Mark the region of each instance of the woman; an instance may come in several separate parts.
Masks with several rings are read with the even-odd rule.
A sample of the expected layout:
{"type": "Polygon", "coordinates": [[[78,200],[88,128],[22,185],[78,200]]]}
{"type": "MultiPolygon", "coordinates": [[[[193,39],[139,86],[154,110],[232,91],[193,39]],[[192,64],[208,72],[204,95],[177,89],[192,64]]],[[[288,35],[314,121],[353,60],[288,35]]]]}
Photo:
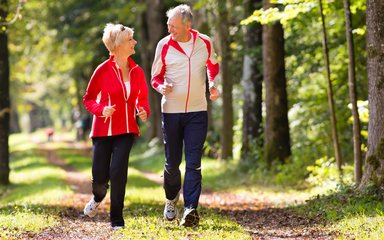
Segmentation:
{"type": "Polygon", "coordinates": [[[110,196],[111,201],[110,212],[110,217],[112,228],[117,229],[124,227],[123,211],[128,165],[129,154],[134,141],[134,137],[140,134],[136,119],[137,115],[144,123],[147,119],[150,112],[147,96],[148,90],[143,70],[129,57],[136,52],[134,48],[137,42],[133,38],[133,30],[120,24],[109,24],[105,27],[102,39],[110,54],[110,58],[98,66],[90,79],[83,101],[86,109],[94,115],[90,136],[93,144],[92,153],[92,189],[93,197],[84,208],[84,214],[90,217],[95,217],[99,205],[106,195],[110,180],[111,187],[110,196]]]}

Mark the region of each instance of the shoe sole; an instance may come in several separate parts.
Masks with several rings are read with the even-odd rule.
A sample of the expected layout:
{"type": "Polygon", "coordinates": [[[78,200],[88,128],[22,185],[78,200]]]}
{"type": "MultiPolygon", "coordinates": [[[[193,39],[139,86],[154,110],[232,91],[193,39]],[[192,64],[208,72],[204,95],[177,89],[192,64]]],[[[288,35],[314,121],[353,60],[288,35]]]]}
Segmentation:
{"type": "Polygon", "coordinates": [[[85,214],[85,213],[83,214],[91,218],[95,217],[97,214],[98,213],[92,214],[85,214]]]}
{"type": "Polygon", "coordinates": [[[199,225],[199,217],[194,215],[187,215],[182,221],[180,225],[186,227],[194,227],[199,225]]]}
{"type": "Polygon", "coordinates": [[[176,219],[176,217],[172,218],[164,217],[165,220],[172,221],[176,219]]]}

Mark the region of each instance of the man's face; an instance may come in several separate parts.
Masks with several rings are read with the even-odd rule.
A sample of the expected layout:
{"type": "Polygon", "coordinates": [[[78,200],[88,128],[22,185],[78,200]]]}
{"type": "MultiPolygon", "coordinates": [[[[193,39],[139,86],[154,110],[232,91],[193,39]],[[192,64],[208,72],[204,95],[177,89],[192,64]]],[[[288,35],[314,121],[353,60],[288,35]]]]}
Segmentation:
{"type": "Polygon", "coordinates": [[[189,33],[190,26],[190,22],[183,24],[182,18],[180,16],[176,15],[168,19],[167,23],[168,27],[168,31],[170,34],[173,40],[181,42],[184,42],[189,40],[190,32],[189,33]]]}

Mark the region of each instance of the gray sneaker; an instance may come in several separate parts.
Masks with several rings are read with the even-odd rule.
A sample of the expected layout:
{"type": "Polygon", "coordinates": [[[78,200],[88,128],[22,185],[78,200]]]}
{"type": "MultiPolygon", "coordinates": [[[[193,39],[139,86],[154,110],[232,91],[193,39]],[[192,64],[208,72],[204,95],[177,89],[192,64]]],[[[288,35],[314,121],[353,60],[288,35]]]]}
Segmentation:
{"type": "Polygon", "coordinates": [[[97,214],[97,209],[101,202],[95,202],[93,197],[86,205],[84,209],[84,214],[92,218],[93,217],[97,214]]]}
{"type": "Polygon", "coordinates": [[[171,221],[175,219],[178,213],[177,206],[176,208],[177,202],[179,198],[180,193],[179,192],[175,198],[176,199],[170,200],[166,199],[166,202],[164,210],[164,219],[171,221]]]}

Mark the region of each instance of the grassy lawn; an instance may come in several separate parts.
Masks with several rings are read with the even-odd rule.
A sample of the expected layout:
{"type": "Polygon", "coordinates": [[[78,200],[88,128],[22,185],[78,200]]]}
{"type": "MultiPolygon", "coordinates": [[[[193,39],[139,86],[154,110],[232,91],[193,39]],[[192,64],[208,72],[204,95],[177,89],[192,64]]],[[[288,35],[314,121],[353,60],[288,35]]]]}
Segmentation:
{"type": "Polygon", "coordinates": [[[65,172],[58,167],[48,164],[44,156],[41,156],[36,150],[36,145],[27,135],[15,135],[10,137],[10,148],[11,152],[10,165],[11,171],[10,178],[12,184],[6,187],[0,186],[0,239],[8,239],[22,232],[26,232],[37,233],[43,229],[49,227],[57,226],[59,222],[58,214],[61,208],[53,205],[63,198],[72,194],[70,189],[65,183],[65,172]]]}
{"type": "MultiPolygon", "coordinates": [[[[31,233],[37,234],[45,229],[60,225],[60,213],[65,206],[60,206],[60,200],[71,196],[75,193],[65,181],[65,172],[60,168],[49,164],[42,152],[38,151],[36,142],[45,142],[44,136],[41,132],[30,136],[20,134],[12,135],[10,139],[11,159],[10,163],[11,171],[11,186],[1,187],[0,212],[0,239],[16,239],[21,234],[31,233]]],[[[139,239],[181,239],[185,238],[194,239],[250,239],[249,234],[233,220],[227,218],[212,210],[202,208],[200,212],[202,222],[198,228],[192,229],[179,227],[176,222],[169,222],[162,219],[162,215],[164,203],[164,194],[162,186],[149,180],[143,176],[142,170],[136,169],[136,165],[146,164],[138,146],[132,154],[127,186],[124,212],[127,228],[115,233],[110,238],[139,239]]],[[[91,172],[91,158],[75,149],[66,148],[64,143],[48,143],[47,146],[51,149],[56,149],[59,156],[65,160],[68,165],[89,176],[91,172]]],[[[159,159],[158,168],[162,169],[163,160],[161,154],[157,152],[150,156],[151,160],[159,159]]],[[[180,210],[182,206],[180,201],[180,210]]]]}
{"type": "MultiPolygon", "coordinates": [[[[331,190],[323,187],[303,190],[288,186],[267,184],[271,175],[256,176],[240,171],[236,161],[225,162],[204,158],[202,167],[203,175],[203,190],[219,192],[245,193],[266,199],[277,206],[291,209],[310,219],[317,219],[324,223],[324,230],[332,230],[339,233],[339,239],[384,239],[384,196],[382,192],[373,189],[358,194],[351,186],[342,186],[331,190]],[[263,179],[262,183],[254,179],[263,179]]],[[[60,200],[73,196],[74,192],[66,183],[64,170],[48,163],[44,154],[37,150],[37,142],[45,142],[44,135],[41,131],[32,135],[16,134],[10,137],[11,157],[10,161],[11,173],[10,177],[11,185],[7,186],[0,186],[0,239],[16,238],[22,233],[32,233],[37,234],[45,229],[60,225],[61,213],[66,206],[60,206],[60,200]]],[[[162,175],[164,159],[162,147],[149,147],[138,140],[131,153],[124,211],[127,228],[115,233],[110,238],[141,239],[251,239],[246,230],[233,220],[214,210],[201,207],[199,211],[201,218],[200,227],[192,229],[179,227],[176,223],[163,220],[162,215],[164,203],[164,192],[161,185],[147,179],[142,173],[151,172],[162,175]]],[[[48,143],[49,148],[57,150],[58,156],[65,160],[67,164],[89,177],[91,176],[91,157],[65,143],[61,142],[48,143]]],[[[182,210],[182,201],[179,201],[179,209],[182,210]]],[[[185,169],[183,163],[180,169],[185,169]]]]}

